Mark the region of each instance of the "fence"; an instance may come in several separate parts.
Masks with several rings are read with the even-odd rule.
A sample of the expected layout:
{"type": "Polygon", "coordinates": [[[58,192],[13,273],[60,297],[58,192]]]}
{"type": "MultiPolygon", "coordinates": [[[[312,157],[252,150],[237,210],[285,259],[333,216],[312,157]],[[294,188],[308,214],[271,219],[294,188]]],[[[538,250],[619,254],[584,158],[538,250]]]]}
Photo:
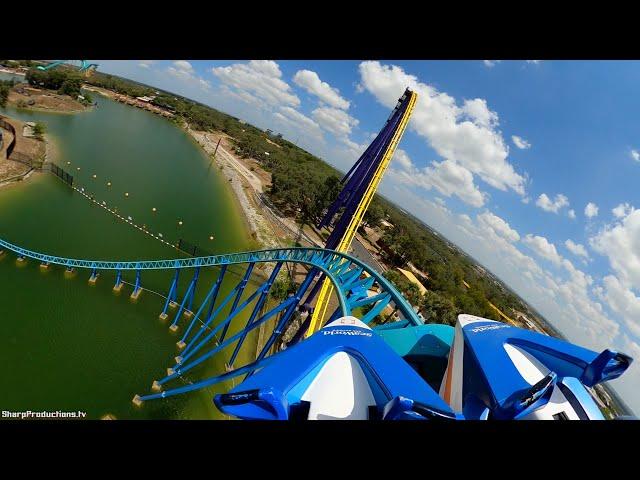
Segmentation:
{"type": "Polygon", "coordinates": [[[34,160],[29,156],[21,152],[14,151],[17,143],[18,133],[13,125],[0,116],[0,127],[11,132],[13,138],[7,147],[6,154],[6,159],[21,163],[33,169],[36,168],[42,168],[42,160],[34,160]]]}
{"type": "Polygon", "coordinates": [[[194,257],[198,257],[211,256],[212,254],[189,242],[181,238],[178,242],[177,248],[182,251],[194,257]]]}
{"type": "Polygon", "coordinates": [[[50,168],[49,166],[50,171],[54,174],[59,178],[70,186],[73,186],[73,181],[74,177],[68,173],[63,169],[54,163],[50,163],[50,168]]]}
{"type": "Polygon", "coordinates": [[[15,147],[17,137],[15,129],[13,126],[1,117],[0,118],[0,127],[11,132],[13,138],[7,148],[6,153],[6,158],[9,159],[15,147]]]}

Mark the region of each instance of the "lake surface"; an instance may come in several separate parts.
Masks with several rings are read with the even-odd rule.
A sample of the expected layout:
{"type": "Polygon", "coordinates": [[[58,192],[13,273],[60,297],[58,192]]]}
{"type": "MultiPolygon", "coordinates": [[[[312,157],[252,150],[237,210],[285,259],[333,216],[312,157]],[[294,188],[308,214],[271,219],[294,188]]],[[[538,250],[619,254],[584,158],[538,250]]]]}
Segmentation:
{"type": "MultiPolygon", "coordinates": [[[[162,378],[177,352],[176,343],[184,329],[172,334],[158,318],[165,299],[145,290],[136,303],[129,299],[132,287],[126,284],[119,296],[112,292],[115,276],[104,272],[95,286],[88,286],[89,271],[80,270],[70,279],[59,266],[42,272],[35,260],[18,267],[14,254],[5,254],[0,260],[0,400],[0,410],[83,410],[93,419],[110,413],[117,418],[221,418],[212,403],[213,388],[169,399],[147,402],[139,409],[131,403],[133,395],[149,393],[152,380],[162,378]]],[[[0,108],[0,112],[23,120],[44,122],[56,150],[55,162],[74,176],[74,183],[141,225],[172,243],[181,237],[212,253],[243,251],[253,247],[227,179],[188,135],[162,117],[90,93],[99,104],[93,111],[76,114],[53,114],[0,108]]],[[[0,237],[29,249],[66,257],[112,260],[163,259],[185,255],[130,226],[94,204],[49,173],[37,173],[24,182],[0,188],[0,237]]],[[[142,272],[143,287],[166,294],[173,272],[142,272]]],[[[205,363],[198,376],[219,373],[225,361],[220,357],[205,363]]],[[[202,272],[196,302],[203,297],[216,272],[202,272]]],[[[231,289],[243,271],[238,266],[225,282],[221,295],[231,289]]],[[[192,271],[181,272],[180,293],[185,291],[192,271]]],[[[124,280],[134,282],[134,273],[129,271],[124,280]]],[[[253,352],[242,351],[245,358],[253,352]]]]}

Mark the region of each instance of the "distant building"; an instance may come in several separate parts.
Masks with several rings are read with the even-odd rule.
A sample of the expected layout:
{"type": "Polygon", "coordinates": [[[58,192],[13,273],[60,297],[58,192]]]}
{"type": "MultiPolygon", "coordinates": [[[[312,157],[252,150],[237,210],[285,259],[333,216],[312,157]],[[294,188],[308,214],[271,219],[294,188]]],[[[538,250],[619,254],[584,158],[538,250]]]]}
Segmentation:
{"type": "Polygon", "coordinates": [[[282,139],[283,137],[281,133],[277,133],[279,134],[276,134],[276,138],[282,139]]]}
{"type": "Polygon", "coordinates": [[[155,99],[155,96],[143,96],[139,97],[136,97],[137,100],[148,103],[155,99]]]}

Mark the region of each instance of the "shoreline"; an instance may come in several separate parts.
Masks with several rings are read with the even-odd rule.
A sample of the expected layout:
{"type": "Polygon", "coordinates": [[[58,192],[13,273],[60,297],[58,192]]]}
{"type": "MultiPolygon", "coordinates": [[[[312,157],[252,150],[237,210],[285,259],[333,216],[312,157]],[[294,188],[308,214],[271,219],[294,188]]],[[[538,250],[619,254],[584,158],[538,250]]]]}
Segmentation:
{"type": "Polygon", "coordinates": [[[183,125],[182,128],[188,134],[219,169],[220,173],[224,176],[232,191],[237,205],[243,214],[243,221],[248,228],[250,236],[254,241],[258,242],[261,248],[275,248],[282,247],[282,238],[273,231],[272,227],[262,213],[258,211],[252,203],[246,190],[254,188],[240,172],[238,168],[227,158],[231,156],[221,145],[215,158],[211,157],[213,152],[208,149],[209,145],[202,138],[206,133],[193,130],[187,125],[183,125]],[[227,157],[224,162],[222,156],[227,157]]]}

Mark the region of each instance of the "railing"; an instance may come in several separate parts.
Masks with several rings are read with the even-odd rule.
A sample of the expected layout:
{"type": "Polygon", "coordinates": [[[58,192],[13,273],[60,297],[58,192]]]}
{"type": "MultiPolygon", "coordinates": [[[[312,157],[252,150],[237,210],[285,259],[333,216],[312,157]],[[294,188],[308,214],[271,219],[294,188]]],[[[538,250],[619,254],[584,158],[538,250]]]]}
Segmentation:
{"type": "Polygon", "coordinates": [[[16,131],[14,127],[2,117],[0,117],[0,127],[11,132],[13,137],[12,141],[11,141],[7,147],[6,154],[5,158],[9,159],[15,147],[17,138],[16,131]]]}

